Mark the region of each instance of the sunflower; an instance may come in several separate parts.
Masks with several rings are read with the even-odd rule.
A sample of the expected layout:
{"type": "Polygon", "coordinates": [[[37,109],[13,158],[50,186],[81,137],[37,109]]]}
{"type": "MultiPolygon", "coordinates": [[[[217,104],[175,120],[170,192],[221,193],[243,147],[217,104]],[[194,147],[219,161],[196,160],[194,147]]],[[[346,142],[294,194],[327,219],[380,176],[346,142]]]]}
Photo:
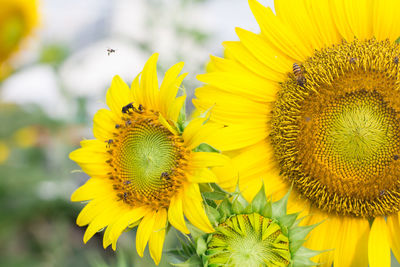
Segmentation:
{"type": "Polygon", "coordinates": [[[78,163],[91,178],[82,186],[75,191],[71,197],[72,201],[90,201],[79,214],[77,221],[78,226],[88,225],[83,239],[85,243],[99,230],[106,228],[103,240],[104,249],[110,245],[115,251],[117,241],[123,230],[137,226],[136,243],[137,252],[141,257],[148,241],[150,254],[157,265],[160,261],[166,229],[169,223],[183,233],[189,233],[184,216],[195,226],[205,232],[214,231],[205,213],[198,183],[216,182],[216,176],[208,167],[225,164],[227,158],[219,153],[193,152],[195,148],[202,144],[208,135],[221,126],[214,124],[205,124],[206,118],[195,118],[183,130],[182,113],[186,95],[176,96],[186,74],[178,76],[183,67],[183,63],[176,64],[167,71],[159,89],[156,67],[158,55],[154,54],[148,61],[140,75],[135,78],[130,89],[118,76],[114,77],[106,99],[109,109],[99,109],[94,118],[94,140],[85,140],[80,143],[82,147],[72,152],[69,157],[78,163]]]}
{"type": "Polygon", "coordinates": [[[38,19],[37,0],[15,0],[11,1],[7,0],[0,0],[1,9],[0,10],[0,64],[6,60],[16,51],[17,51],[22,42],[32,31],[38,23],[38,19]]]}
{"type": "Polygon", "coordinates": [[[310,250],[302,246],[309,232],[314,229],[316,225],[304,226],[299,226],[298,214],[287,214],[286,211],[289,193],[279,200],[275,202],[266,199],[265,191],[262,187],[250,204],[239,194],[235,194],[232,200],[225,199],[214,208],[208,207],[214,210],[213,222],[216,226],[215,232],[198,236],[192,235],[193,241],[187,245],[183,244],[181,249],[172,253],[178,261],[182,261],[191,266],[211,266],[216,267],[229,266],[233,267],[254,266],[286,266],[297,267],[316,266],[309,258],[321,252],[310,250]]]}
{"type": "MultiPolygon", "coordinates": [[[[399,1],[350,0],[319,1],[315,0],[295,1],[275,0],[276,13],[254,0],[249,0],[250,7],[261,29],[259,34],[240,29],[235,29],[240,41],[224,42],[225,58],[212,57],[207,73],[197,77],[207,85],[196,90],[195,106],[202,111],[210,108],[211,121],[227,126],[212,138],[210,144],[234,156],[233,163],[239,173],[239,186],[247,200],[251,200],[264,182],[266,193],[274,198],[280,198],[292,183],[294,189],[288,204],[288,210],[302,210],[311,214],[305,222],[311,224],[327,220],[315,230],[305,245],[314,250],[334,249],[317,256],[314,260],[325,266],[356,266],[390,266],[390,250],[400,261],[400,226],[399,222],[400,200],[400,77],[399,66],[400,48],[396,41],[400,34],[400,18],[397,14],[400,7],[399,1]]],[[[233,190],[237,179],[232,179],[233,169],[217,168],[223,176],[220,185],[233,190]]]]}

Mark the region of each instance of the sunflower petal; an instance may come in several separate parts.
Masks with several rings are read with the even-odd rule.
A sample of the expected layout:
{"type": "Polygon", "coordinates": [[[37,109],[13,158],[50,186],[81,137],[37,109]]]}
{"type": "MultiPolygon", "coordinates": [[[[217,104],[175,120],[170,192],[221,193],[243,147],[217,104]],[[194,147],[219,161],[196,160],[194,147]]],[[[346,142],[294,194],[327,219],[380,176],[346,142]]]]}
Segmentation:
{"type": "Polygon", "coordinates": [[[106,96],[106,100],[107,104],[110,108],[114,114],[120,114],[122,110],[122,107],[133,101],[132,100],[130,90],[127,84],[117,75],[113,78],[111,85],[111,86],[107,92],[106,96]]]}
{"type": "Polygon", "coordinates": [[[185,220],[183,215],[182,198],[182,193],[180,192],[171,198],[170,204],[168,210],[168,219],[172,226],[174,227],[183,233],[188,234],[189,234],[189,231],[186,226],[185,220]]]}
{"type": "Polygon", "coordinates": [[[136,248],[138,253],[142,258],[146,246],[151,234],[152,233],[154,229],[155,219],[156,219],[155,212],[151,212],[147,214],[146,214],[140,223],[137,230],[136,239],[136,248]]]}
{"type": "Polygon", "coordinates": [[[388,227],[387,226],[384,217],[376,217],[372,225],[370,234],[368,242],[368,254],[369,266],[374,267],[390,267],[390,252],[388,227]]]}
{"type": "Polygon", "coordinates": [[[149,248],[150,254],[156,265],[158,265],[161,259],[163,244],[164,244],[166,228],[167,217],[167,213],[165,209],[161,209],[155,214],[155,218],[154,231],[151,233],[149,241],[149,248]]]}

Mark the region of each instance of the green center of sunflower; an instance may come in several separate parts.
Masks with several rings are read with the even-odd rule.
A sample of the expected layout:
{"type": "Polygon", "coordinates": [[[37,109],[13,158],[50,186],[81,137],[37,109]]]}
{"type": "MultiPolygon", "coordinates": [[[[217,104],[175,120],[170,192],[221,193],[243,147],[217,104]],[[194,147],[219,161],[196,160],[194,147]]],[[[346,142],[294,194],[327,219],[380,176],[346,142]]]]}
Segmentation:
{"type": "Polygon", "coordinates": [[[397,44],[393,44],[388,41],[380,42],[373,39],[363,42],[356,40],[351,43],[343,43],[317,52],[310,58],[300,65],[296,63],[293,74],[289,74],[287,80],[283,83],[273,111],[271,140],[282,171],[286,178],[291,181],[301,194],[310,199],[312,203],[326,211],[365,217],[373,217],[398,212],[400,207],[400,127],[399,59],[400,50],[397,44]]]}
{"type": "Polygon", "coordinates": [[[123,123],[116,125],[116,129],[115,138],[107,142],[111,156],[108,162],[114,171],[110,174],[110,178],[114,180],[114,188],[121,200],[133,206],[144,205],[149,205],[156,209],[160,207],[167,207],[172,196],[181,185],[184,178],[182,170],[186,165],[187,152],[183,145],[183,141],[181,137],[174,134],[159,121],[159,114],[156,112],[148,111],[141,107],[140,110],[131,108],[123,113],[123,123]]]}
{"type": "Polygon", "coordinates": [[[208,244],[208,248],[206,254],[209,255],[209,266],[238,266],[242,267],[249,266],[288,266],[291,260],[291,256],[289,246],[289,241],[287,237],[283,235],[280,226],[273,220],[264,217],[256,213],[250,214],[242,214],[231,217],[219,225],[208,244]]]}

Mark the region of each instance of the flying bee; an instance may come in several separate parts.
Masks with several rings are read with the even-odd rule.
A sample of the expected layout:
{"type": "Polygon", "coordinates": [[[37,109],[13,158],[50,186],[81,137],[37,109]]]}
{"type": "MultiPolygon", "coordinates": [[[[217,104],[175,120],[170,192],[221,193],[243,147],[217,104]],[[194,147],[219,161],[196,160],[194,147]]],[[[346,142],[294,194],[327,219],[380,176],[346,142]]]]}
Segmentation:
{"type": "Polygon", "coordinates": [[[306,82],[306,78],[304,76],[304,72],[301,65],[294,63],[293,66],[293,72],[295,76],[297,82],[299,86],[304,87],[304,86],[306,82]]]}
{"type": "Polygon", "coordinates": [[[110,147],[113,143],[114,142],[113,139],[108,139],[110,140],[104,141],[107,143],[107,147],[110,147]]]}
{"type": "Polygon", "coordinates": [[[123,107],[122,108],[122,113],[128,113],[129,109],[133,109],[134,107],[133,108],[133,103],[129,103],[129,104],[123,107]]]}
{"type": "Polygon", "coordinates": [[[111,48],[108,48],[107,51],[108,52],[108,56],[111,54],[116,52],[116,50],[111,48]]]}

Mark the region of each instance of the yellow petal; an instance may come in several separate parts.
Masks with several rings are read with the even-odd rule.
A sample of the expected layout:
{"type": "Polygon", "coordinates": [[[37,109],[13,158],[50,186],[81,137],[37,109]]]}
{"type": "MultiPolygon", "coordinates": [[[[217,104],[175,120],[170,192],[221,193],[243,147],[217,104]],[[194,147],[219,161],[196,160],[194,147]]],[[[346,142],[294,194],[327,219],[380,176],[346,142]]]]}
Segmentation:
{"type": "Polygon", "coordinates": [[[263,36],[271,45],[275,46],[279,50],[281,54],[286,55],[292,58],[293,62],[303,61],[307,58],[313,54],[313,48],[305,45],[303,38],[299,38],[294,32],[291,28],[281,22],[274,14],[271,9],[263,6],[255,0],[249,0],[249,4],[253,14],[255,17],[261,29],[263,36]]]}
{"type": "Polygon", "coordinates": [[[374,1],[374,5],[370,8],[374,13],[372,17],[373,25],[373,32],[378,40],[384,40],[387,38],[393,42],[400,36],[400,18],[398,15],[398,10],[400,10],[400,1],[374,1]]]}
{"type": "Polygon", "coordinates": [[[153,229],[155,222],[156,216],[154,216],[156,212],[150,212],[143,218],[138,227],[136,237],[136,247],[138,254],[142,257],[143,257],[143,253],[144,251],[151,234],[152,233],[154,229],[153,229]]]}
{"type": "Polygon", "coordinates": [[[86,242],[96,233],[107,226],[112,222],[115,220],[115,216],[122,210],[115,205],[108,205],[105,209],[103,205],[103,210],[99,213],[89,225],[85,232],[83,239],[84,243],[88,243],[86,242]]]}
{"type": "Polygon", "coordinates": [[[157,72],[157,67],[158,53],[155,53],[149,58],[144,67],[142,73],[139,87],[144,97],[145,102],[144,106],[149,109],[159,110],[161,108],[158,106],[159,100],[159,94],[157,72]]]}
{"type": "Polygon", "coordinates": [[[165,238],[166,227],[167,217],[167,213],[165,209],[161,209],[155,214],[155,218],[154,231],[151,233],[149,241],[149,248],[150,254],[156,265],[158,265],[161,259],[163,245],[165,238]]]}
{"type": "Polygon", "coordinates": [[[135,208],[128,210],[118,218],[112,226],[107,228],[108,231],[109,229],[109,235],[108,235],[110,243],[106,245],[112,244],[113,251],[117,249],[116,248],[117,241],[120,236],[125,229],[130,225],[141,219],[143,217],[149,212],[149,210],[143,207],[138,207],[140,208],[135,208]]]}
{"type": "Polygon", "coordinates": [[[186,217],[194,226],[207,233],[213,232],[214,230],[209,221],[204,209],[203,202],[199,189],[197,184],[191,184],[185,187],[183,203],[183,210],[186,217]]]}
{"type": "Polygon", "coordinates": [[[186,77],[187,73],[178,76],[182,69],[185,63],[181,62],[171,67],[166,73],[162,83],[160,87],[160,109],[163,115],[167,117],[168,110],[170,106],[171,106],[177,95],[181,84],[184,78],[186,77]]]}
{"type": "MultiPolygon", "coordinates": [[[[242,43],[248,50],[252,54],[259,60],[267,66],[271,68],[280,73],[285,74],[290,71],[291,71],[293,62],[289,59],[280,55],[272,48],[270,46],[265,39],[258,35],[249,31],[244,30],[236,27],[236,32],[242,43]]],[[[232,45],[228,46],[232,49],[232,45]]],[[[233,53],[236,52],[237,51],[232,51],[233,53]]]]}
{"type": "Polygon", "coordinates": [[[183,137],[185,146],[190,150],[198,146],[202,143],[208,143],[208,138],[213,135],[214,135],[216,130],[220,129],[224,126],[222,125],[210,122],[206,122],[208,118],[196,118],[191,120],[184,130],[182,137],[183,137]]]}
{"type": "Polygon", "coordinates": [[[217,183],[218,181],[216,176],[214,172],[213,172],[207,168],[203,168],[199,169],[196,169],[189,172],[187,176],[189,182],[194,183],[217,183]]]}
{"type": "Polygon", "coordinates": [[[181,110],[183,105],[184,105],[186,98],[186,94],[175,99],[172,103],[168,108],[168,110],[167,115],[170,120],[175,122],[177,121],[181,110]]]}
{"type": "Polygon", "coordinates": [[[105,181],[106,180],[95,178],[91,178],[83,185],[77,189],[75,191],[71,196],[71,201],[75,202],[84,201],[90,200],[100,196],[103,196],[110,193],[111,185],[105,181]]]}
{"type": "Polygon", "coordinates": [[[390,267],[390,255],[389,236],[388,229],[384,217],[376,217],[372,225],[370,234],[368,242],[368,258],[370,267],[390,267]]]}
{"type": "Polygon", "coordinates": [[[254,125],[250,124],[248,125],[231,125],[218,130],[212,135],[207,138],[207,143],[215,148],[219,150],[224,151],[234,150],[250,146],[267,138],[269,130],[267,125],[254,125]]]}
{"type": "Polygon", "coordinates": [[[255,101],[274,101],[276,97],[275,94],[275,86],[271,86],[271,82],[265,79],[260,78],[252,73],[246,72],[239,73],[225,72],[210,72],[212,73],[202,74],[197,76],[197,79],[205,83],[209,84],[218,88],[221,90],[242,96],[243,97],[249,98],[255,101]]]}
{"type": "Polygon", "coordinates": [[[393,253],[398,261],[400,261],[400,238],[399,240],[400,232],[400,227],[399,218],[398,214],[394,214],[392,215],[387,217],[387,223],[389,235],[390,245],[393,252],[393,253]]]}
{"type": "MultiPolygon", "coordinates": [[[[352,266],[359,267],[368,266],[368,263],[366,255],[368,254],[368,250],[367,243],[368,245],[369,225],[368,220],[361,218],[343,217],[342,220],[341,231],[338,237],[335,249],[334,264],[335,266],[342,267],[352,266]]],[[[324,238],[331,238],[329,235],[324,238]]]]}
{"type": "Polygon", "coordinates": [[[89,202],[82,210],[79,214],[77,218],[76,222],[78,226],[83,226],[88,224],[99,214],[104,210],[105,206],[109,203],[113,203],[113,200],[114,196],[110,195],[105,195],[103,196],[95,199],[89,202]]]}
{"type": "Polygon", "coordinates": [[[116,77],[115,75],[112,81],[111,86],[107,92],[106,96],[106,100],[107,104],[110,108],[114,114],[121,114],[122,110],[122,107],[128,104],[133,101],[128,85],[117,75],[116,77]]]}
{"type": "MultiPolygon", "coordinates": [[[[113,113],[109,110],[104,109],[100,109],[95,115],[93,121],[94,121],[93,132],[94,135],[96,139],[103,141],[105,141],[113,138],[113,133],[115,130],[115,126],[117,122],[116,114],[113,113]]],[[[121,109],[118,114],[121,114],[122,107],[121,109]]]]}
{"type": "Polygon", "coordinates": [[[195,168],[200,168],[216,166],[222,166],[227,164],[230,160],[228,157],[219,153],[201,152],[194,152],[191,154],[190,165],[195,168]]]}
{"type": "Polygon", "coordinates": [[[260,76],[272,81],[278,82],[284,80],[286,72],[290,70],[289,65],[291,66],[290,62],[287,58],[282,56],[278,53],[273,52],[264,50],[272,50],[274,49],[270,47],[264,47],[263,51],[255,50],[248,50],[241,42],[237,41],[227,41],[222,43],[225,49],[236,61],[233,60],[229,60],[229,64],[228,66],[225,60],[225,68],[219,66],[218,70],[223,71],[241,71],[246,70],[244,67],[260,76]],[[262,53],[263,57],[261,57],[259,53],[262,53]],[[237,63],[234,66],[233,62],[237,63]]]}
{"type": "Polygon", "coordinates": [[[183,215],[182,198],[182,192],[179,192],[171,198],[170,204],[168,210],[168,219],[172,226],[174,227],[183,233],[188,234],[189,234],[189,231],[186,226],[185,220],[183,215]]]}

